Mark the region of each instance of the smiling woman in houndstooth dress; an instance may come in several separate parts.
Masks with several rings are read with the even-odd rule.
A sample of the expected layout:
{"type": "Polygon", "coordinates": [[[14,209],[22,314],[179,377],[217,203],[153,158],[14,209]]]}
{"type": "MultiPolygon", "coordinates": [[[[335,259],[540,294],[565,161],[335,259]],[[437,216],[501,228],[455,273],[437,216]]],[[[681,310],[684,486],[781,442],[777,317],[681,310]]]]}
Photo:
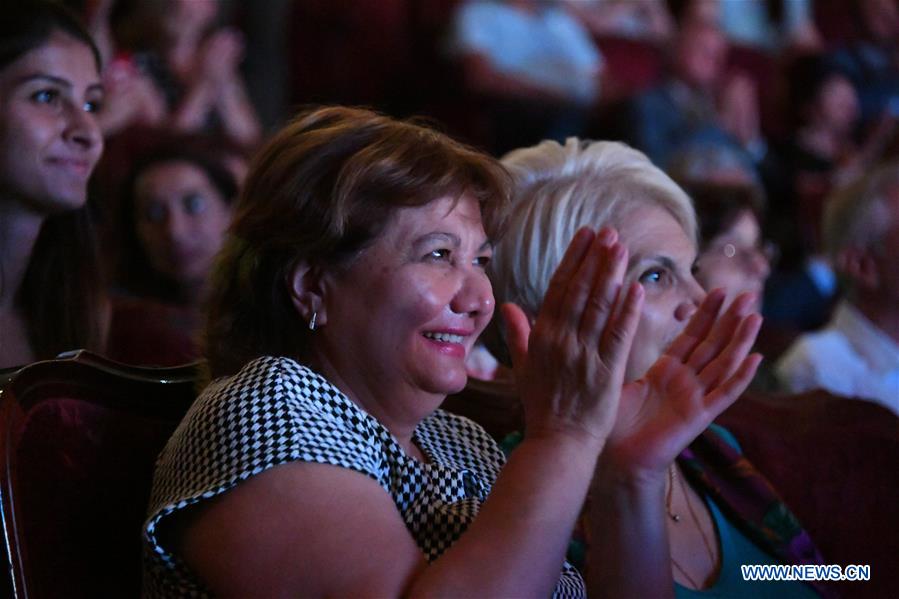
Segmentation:
{"type": "Polygon", "coordinates": [[[421,126],[354,109],[328,108],[300,115],[271,141],[253,165],[214,275],[206,342],[213,383],[202,393],[160,456],[145,531],[145,594],[150,597],[223,595],[242,596],[386,596],[434,594],[465,596],[583,596],[583,580],[563,556],[600,452],[615,420],[625,364],[642,299],[641,286],[621,287],[626,254],[613,231],[580,231],[571,244],[533,329],[518,307],[503,307],[517,370],[528,382],[521,388],[527,423],[526,437],[507,462],[491,438],[476,424],[438,409],[446,395],[461,390],[466,382],[465,357],[495,311],[492,290],[485,271],[508,204],[508,176],[496,161],[421,126]]]}

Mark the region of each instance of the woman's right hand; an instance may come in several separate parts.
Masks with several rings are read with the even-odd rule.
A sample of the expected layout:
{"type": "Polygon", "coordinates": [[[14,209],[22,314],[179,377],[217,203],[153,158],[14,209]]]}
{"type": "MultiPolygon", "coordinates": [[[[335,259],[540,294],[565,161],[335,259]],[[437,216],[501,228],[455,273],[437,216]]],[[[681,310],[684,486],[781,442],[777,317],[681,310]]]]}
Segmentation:
{"type": "Polygon", "coordinates": [[[627,262],[627,249],[618,242],[616,230],[604,228],[597,234],[585,227],[576,233],[554,275],[532,328],[525,313],[515,304],[505,304],[502,308],[513,365],[525,414],[527,436],[569,435],[591,444],[600,451],[616,420],[626,363],[641,311],[643,290],[639,283],[623,289],[622,284],[627,262]]]}
{"type": "Polygon", "coordinates": [[[749,385],[761,360],[761,354],[750,354],[762,321],[761,316],[753,312],[754,296],[749,293],[741,294],[722,312],[725,295],[721,289],[709,293],[685,328],[641,379],[624,385],[616,423],[602,459],[614,471],[635,474],[642,479],[645,475],[661,478],[678,454],[696,438],[715,418],[735,401],[749,385]]]}

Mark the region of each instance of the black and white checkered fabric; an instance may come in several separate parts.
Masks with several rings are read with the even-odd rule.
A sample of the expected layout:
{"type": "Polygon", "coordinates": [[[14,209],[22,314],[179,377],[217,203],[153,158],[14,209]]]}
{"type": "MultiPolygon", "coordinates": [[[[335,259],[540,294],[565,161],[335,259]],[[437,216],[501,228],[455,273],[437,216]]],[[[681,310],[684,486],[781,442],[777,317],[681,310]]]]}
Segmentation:
{"type": "MultiPolygon", "coordinates": [[[[408,456],[389,431],[318,374],[288,358],[263,357],[248,363],[236,376],[215,381],[198,398],[159,456],[144,534],[145,555],[144,594],[148,597],[208,597],[208,592],[184,564],[156,537],[159,521],[181,508],[221,494],[248,478],[280,464],[296,461],[330,464],[356,470],[375,479],[393,499],[414,539],[429,561],[436,559],[464,532],[488,494],[504,461],[501,451],[481,427],[467,419],[438,410],[419,424],[414,439],[430,461],[424,464],[408,456]]],[[[584,584],[578,572],[566,562],[555,595],[560,598],[584,596],[584,584]]]]}

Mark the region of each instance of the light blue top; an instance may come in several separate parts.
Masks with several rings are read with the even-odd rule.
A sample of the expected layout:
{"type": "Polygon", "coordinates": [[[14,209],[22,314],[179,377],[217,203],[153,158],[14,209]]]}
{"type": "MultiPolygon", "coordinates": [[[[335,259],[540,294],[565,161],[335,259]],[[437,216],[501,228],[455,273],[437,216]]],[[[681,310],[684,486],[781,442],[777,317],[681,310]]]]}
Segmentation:
{"type": "Polygon", "coordinates": [[[586,29],[573,17],[564,10],[548,4],[533,12],[524,11],[500,2],[488,2],[481,0],[470,0],[460,7],[454,17],[451,51],[458,54],[476,53],[485,57],[495,70],[550,88],[576,101],[592,102],[598,95],[596,74],[602,63],[600,52],[586,29]]]}
{"type": "Polygon", "coordinates": [[[722,566],[717,580],[712,586],[701,591],[692,590],[675,583],[675,594],[678,599],[696,598],[759,599],[801,599],[819,597],[811,587],[800,582],[790,581],[743,581],[740,565],[747,564],[778,564],[775,559],[760,549],[725,518],[714,501],[706,497],[705,501],[709,508],[716,527],[720,544],[722,566]]]}
{"type": "Polygon", "coordinates": [[[721,26],[734,43],[773,50],[777,50],[783,47],[788,37],[799,28],[812,20],[812,4],[810,0],[787,0],[783,2],[783,19],[779,27],[768,20],[767,9],[764,2],[745,0],[721,0],[720,5],[721,26]]]}

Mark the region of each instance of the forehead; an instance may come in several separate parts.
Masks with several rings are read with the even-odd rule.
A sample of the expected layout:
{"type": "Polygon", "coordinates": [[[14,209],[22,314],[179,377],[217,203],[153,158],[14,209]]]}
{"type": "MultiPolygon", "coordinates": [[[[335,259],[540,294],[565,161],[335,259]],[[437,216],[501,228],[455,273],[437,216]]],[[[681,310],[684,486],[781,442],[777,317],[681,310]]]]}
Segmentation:
{"type": "Polygon", "coordinates": [[[682,37],[682,48],[695,52],[707,50],[720,50],[724,48],[725,44],[725,39],[722,33],[714,27],[703,25],[695,25],[688,30],[682,37]]]}
{"type": "Polygon", "coordinates": [[[696,247],[681,225],[669,211],[657,205],[647,202],[642,202],[625,210],[617,219],[619,238],[628,249],[631,262],[654,256],[666,256],[677,262],[692,263],[696,253],[696,247]]]}
{"type": "Polygon", "coordinates": [[[721,232],[720,236],[733,235],[744,237],[754,236],[758,236],[760,232],[759,222],[751,210],[744,208],[736,216],[730,226],[721,232]]]}
{"type": "Polygon", "coordinates": [[[203,170],[196,165],[185,161],[172,161],[152,164],[143,170],[138,176],[135,182],[135,190],[138,196],[163,194],[188,188],[203,187],[211,187],[211,183],[203,170]]]}
{"type": "Polygon", "coordinates": [[[92,50],[81,41],[63,32],[57,30],[52,33],[41,45],[29,51],[5,67],[0,73],[0,80],[5,85],[16,82],[19,78],[39,74],[50,75],[67,81],[78,87],[85,87],[100,84],[99,75],[92,50]]]}
{"type": "Polygon", "coordinates": [[[484,230],[479,203],[474,197],[467,193],[458,198],[445,197],[432,201],[422,206],[404,207],[397,210],[385,228],[382,237],[389,238],[397,241],[416,238],[434,232],[443,232],[452,233],[460,236],[464,234],[486,237],[484,230]]]}

